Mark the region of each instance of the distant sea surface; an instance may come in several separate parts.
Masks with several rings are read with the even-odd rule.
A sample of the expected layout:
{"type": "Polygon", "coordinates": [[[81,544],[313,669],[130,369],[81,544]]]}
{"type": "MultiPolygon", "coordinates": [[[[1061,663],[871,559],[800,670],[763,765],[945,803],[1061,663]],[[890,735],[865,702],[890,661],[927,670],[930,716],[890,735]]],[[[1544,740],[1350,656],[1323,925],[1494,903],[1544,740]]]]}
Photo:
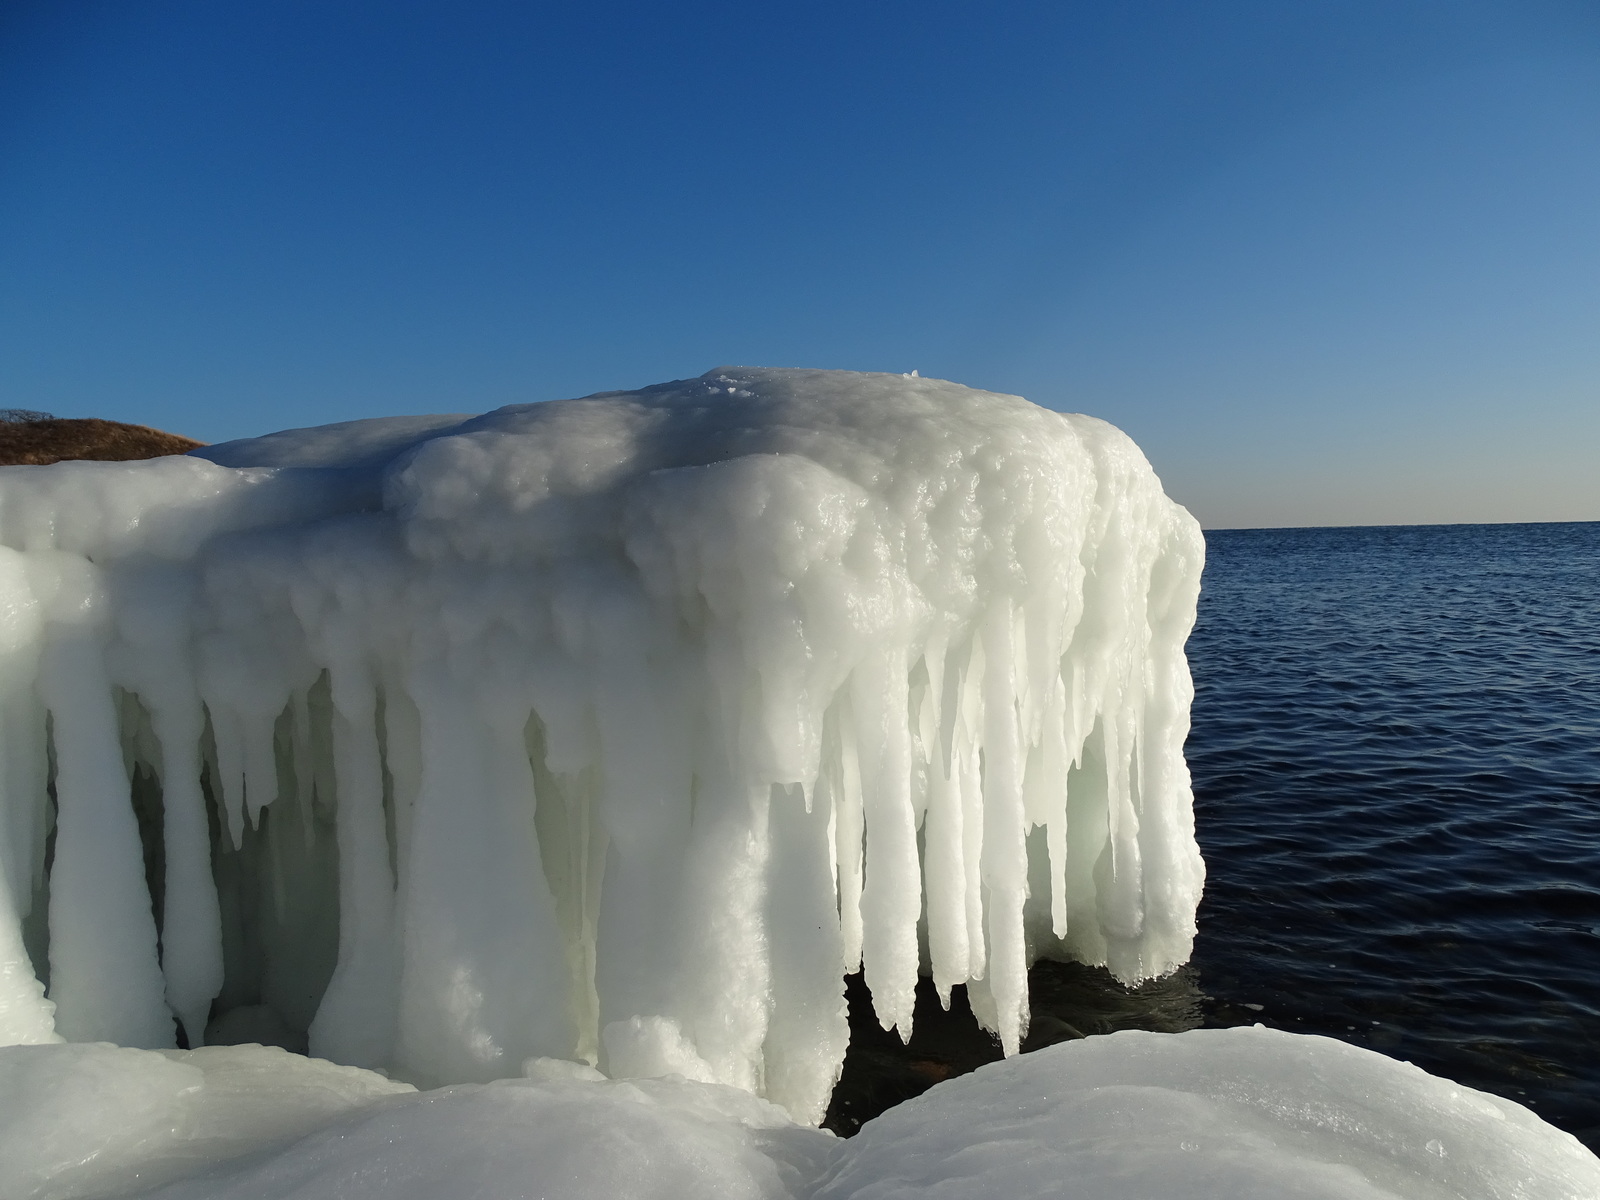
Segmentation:
{"type": "MultiPolygon", "coordinates": [[[[1197,625],[1187,648],[1196,690],[1187,750],[1207,880],[1193,960],[1173,976],[1128,992],[1102,971],[1041,961],[1031,972],[1032,1028],[1025,1049],[1128,1027],[1169,1031],[1251,1023],[1339,1038],[1522,1103],[1600,1151],[1600,523],[1211,531],[1197,625]]],[[[827,1124],[845,1134],[885,1106],[999,1055],[960,1004],[948,1015],[924,987],[909,1048],[875,1027],[865,989],[852,979],[852,1046],[827,1124]]]]}

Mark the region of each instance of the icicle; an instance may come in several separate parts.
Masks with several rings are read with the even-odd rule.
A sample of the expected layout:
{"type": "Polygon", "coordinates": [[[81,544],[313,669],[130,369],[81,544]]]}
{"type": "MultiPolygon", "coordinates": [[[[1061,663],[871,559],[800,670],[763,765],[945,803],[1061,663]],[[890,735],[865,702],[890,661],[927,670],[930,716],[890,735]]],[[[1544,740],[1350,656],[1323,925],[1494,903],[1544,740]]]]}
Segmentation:
{"type": "Polygon", "coordinates": [[[312,1055],[361,1066],[379,1066],[391,1061],[394,1046],[399,962],[394,923],[395,880],[391,872],[383,806],[382,764],[379,751],[376,696],[371,680],[361,668],[346,664],[332,676],[334,758],[337,778],[337,835],[339,854],[339,949],[337,965],[308,1033],[312,1055]]]}
{"type": "Polygon", "coordinates": [[[42,631],[39,610],[27,578],[26,562],[20,554],[0,547],[0,1045],[58,1041],[54,1023],[54,1005],[46,999],[23,940],[22,923],[32,902],[35,847],[44,843],[42,802],[44,794],[42,731],[27,684],[37,670],[39,639],[42,631]]]}
{"type": "Polygon", "coordinates": [[[206,706],[209,714],[214,758],[212,780],[220,793],[219,798],[227,832],[236,851],[242,847],[246,821],[244,763],[238,717],[235,713],[209,700],[206,706]]]}
{"type": "Polygon", "coordinates": [[[964,808],[959,775],[953,780],[936,761],[929,771],[929,806],[924,828],[924,887],[927,900],[929,949],[933,977],[943,1004],[948,1008],[951,988],[971,977],[965,881],[964,808]]]}
{"type": "Polygon", "coordinates": [[[766,933],[767,872],[771,853],[769,811],[772,788],[742,785],[724,775],[700,780],[684,878],[686,935],[676,973],[680,981],[681,1025],[717,1079],[755,1091],[762,1084],[761,1048],[767,1036],[771,1014],[773,948],[766,933]]]}
{"type": "Polygon", "coordinates": [[[1041,736],[1037,758],[1038,774],[1036,779],[1030,774],[1028,795],[1030,823],[1045,828],[1050,867],[1050,906],[1052,932],[1057,939],[1066,939],[1068,927],[1066,887],[1068,832],[1067,788],[1070,768],[1069,736],[1064,725],[1068,717],[1065,683],[1058,675],[1052,679],[1052,693],[1043,713],[1041,736]]]}
{"type": "Polygon", "coordinates": [[[168,1002],[181,1021],[191,1047],[203,1045],[209,1009],[223,982],[223,960],[219,905],[211,868],[211,845],[201,778],[200,748],[204,724],[198,696],[186,690],[181,679],[172,679],[165,693],[152,693],[152,721],[161,750],[165,884],[162,935],[162,966],[168,1002]]]}
{"type": "MultiPolygon", "coordinates": [[[[956,743],[952,777],[960,792],[962,843],[962,877],[966,916],[969,979],[985,980],[989,965],[989,946],[985,925],[985,902],[982,864],[985,830],[981,736],[981,691],[986,669],[982,640],[972,640],[954,706],[956,713],[956,743]]],[[[990,1024],[991,1032],[998,1032],[998,1027],[990,1024]]]]}
{"type": "Polygon", "coordinates": [[[802,787],[773,785],[770,813],[771,844],[786,848],[773,857],[766,905],[766,923],[773,948],[772,973],[773,1014],[763,1047],[766,1095],[806,1123],[821,1123],[838,1076],[849,1034],[843,984],[836,968],[840,953],[840,936],[829,857],[827,818],[819,805],[806,806],[802,787]]]}
{"type": "Polygon", "coordinates": [[[829,768],[818,785],[833,800],[838,900],[842,935],[841,960],[844,973],[853,973],[862,968],[864,936],[862,908],[864,828],[861,772],[852,710],[847,697],[841,697],[841,701],[830,711],[830,725],[837,750],[825,760],[829,768]]]}
{"type": "Polygon", "coordinates": [[[38,605],[27,578],[27,559],[14,551],[0,547],[0,755],[0,866],[6,873],[17,918],[27,910],[35,880],[36,857],[42,857],[44,837],[45,774],[43,724],[30,684],[37,672],[42,624],[38,605]]]}
{"type": "Polygon", "coordinates": [[[948,640],[942,635],[930,640],[922,661],[929,680],[918,717],[919,738],[925,754],[928,792],[927,810],[923,825],[924,839],[923,889],[926,899],[930,964],[936,988],[945,1007],[949,1007],[952,986],[966,982],[970,975],[965,887],[962,795],[958,776],[952,771],[950,724],[946,720],[956,707],[945,691],[948,640]]]}
{"type": "Polygon", "coordinates": [[[1016,1053],[1027,1026],[1027,964],[1023,932],[1023,906],[1028,894],[1022,771],[1024,765],[1018,728],[1017,687],[1012,640],[1015,630],[1010,603],[1002,601],[989,612],[982,631],[985,665],[983,684],[984,735],[982,797],[984,825],[981,874],[985,893],[989,953],[988,992],[994,1003],[1002,1046],[1007,1054],[1016,1053]]]}
{"type": "MultiPolygon", "coordinates": [[[[586,771],[577,776],[558,777],[549,772],[545,727],[536,713],[530,715],[524,734],[533,773],[536,799],[535,822],[542,866],[553,893],[564,938],[569,982],[569,1003],[577,1028],[576,1057],[592,1064],[598,1061],[602,1020],[597,983],[601,888],[608,847],[608,836],[599,823],[596,772],[586,771]]],[[[643,899],[624,906],[626,922],[644,907],[662,917],[662,897],[651,887],[660,880],[641,881],[635,874],[633,884],[643,883],[643,899]]],[[[652,1008],[645,997],[635,992],[630,1008],[634,1013],[652,1008]]],[[[628,981],[620,979],[606,991],[628,991],[628,981]]],[[[626,968],[638,968],[633,956],[624,955],[626,968]]],[[[624,890],[613,886],[612,894],[624,890]]],[[[635,977],[635,984],[648,981],[635,977]]]]}
{"type": "Polygon", "coordinates": [[[905,681],[908,675],[904,652],[873,654],[852,677],[851,700],[857,730],[856,747],[860,759],[865,823],[865,879],[861,902],[863,925],[863,968],[879,1020],[885,1029],[897,1028],[903,1040],[910,1040],[918,962],[916,930],[920,907],[920,874],[910,793],[910,735],[906,718],[905,681]]]}
{"type": "Polygon", "coordinates": [[[410,690],[420,713],[423,770],[415,807],[404,914],[404,942],[396,1061],[415,1077],[427,1080],[487,1080],[516,1072],[526,1057],[570,1055],[575,1042],[558,920],[543,874],[530,866],[537,861],[532,774],[523,737],[526,714],[487,714],[462,684],[437,671],[413,680],[410,690]]]}
{"type": "Polygon", "coordinates": [[[145,882],[142,851],[123,761],[112,692],[102,658],[104,595],[94,566],[73,556],[58,554],[34,563],[35,586],[50,597],[41,606],[52,615],[39,675],[40,694],[52,714],[57,758],[57,832],[50,893],[50,996],[56,1005],[56,1029],[70,1041],[112,1041],[131,1046],[162,1047],[174,1044],[174,1025],[165,1002],[150,895],[145,882]]]}

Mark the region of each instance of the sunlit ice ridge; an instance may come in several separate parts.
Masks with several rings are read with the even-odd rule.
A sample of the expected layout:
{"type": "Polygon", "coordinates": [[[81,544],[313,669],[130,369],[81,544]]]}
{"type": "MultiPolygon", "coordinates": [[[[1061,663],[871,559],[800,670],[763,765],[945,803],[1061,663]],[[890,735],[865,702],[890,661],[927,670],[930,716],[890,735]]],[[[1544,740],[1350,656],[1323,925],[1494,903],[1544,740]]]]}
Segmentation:
{"type": "Polygon", "coordinates": [[[967,988],[975,1013],[1012,1053],[1026,1029],[1028,964],[1042,954],[1106,965],[1128,983],[1166,973],[1189,957],[1203,877],[1182,750],[1192,690],[1182,647],[1194,619],[1204,542],[1128,437],[1102,421],[936,380],[846,372],[728,368],[652,388],[459,416],[360,421],[215,446],[181,458],[0,470],[4,795],[0,960],[4,1041],[108,1041],[134,1047],[197,1046],[236,1009],[303,1036],[311,1054],[432,1085],[516,1075],[531,1057],[588,1061],[612,1076],[682,1075],[756,1091],[808,1123],[821,1119],[848,1042],[842,975],[862,968],[882,1023],[909,1034],[917,976],[967,988]]]}

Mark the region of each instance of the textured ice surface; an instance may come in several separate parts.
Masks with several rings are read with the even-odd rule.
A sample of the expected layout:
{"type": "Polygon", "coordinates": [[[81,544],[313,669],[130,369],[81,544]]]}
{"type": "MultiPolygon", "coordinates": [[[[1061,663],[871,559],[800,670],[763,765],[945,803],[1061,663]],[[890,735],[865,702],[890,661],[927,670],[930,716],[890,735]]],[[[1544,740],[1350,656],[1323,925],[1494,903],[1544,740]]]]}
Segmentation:
{"type": "Polygon", "coordinates": [[[977,1014],[1014,1051],[1026,1022],[1026,966],[1039,953],[1068,954],[1137,981],[1187,959],[1203,876],[1181,750],[1192,692],[1181,647],[1193,620],[1204,544],[1128,438],[1104,422],[934,380],[834,372],[729,369],[655,388],[457,416],[349,423],[208,448],[203,457],[0,469],[0,1042],[65,1040],[172,1046],[175,1013],[187,1034],[264,1038],[429,1085],[510,1077],[532,1056],[589,1060],[613,1075],[679,1074],[756,1091],[808,1122],[821,1117],[848,1039],[841,976],[862,964],[881,1020],[908,1033],[919,968],[945,989],[966,982],[977,1014]]]}
{"type": "Polygon", "coordinates": [[[1291,1034],[1259,1027],[1167,1034],[1128,1031],[1069,1043],[989,1066],[943,1084],[867,1123],[818,1192],[815,1200],[904,1200],[927,1196],[1079,1197],[1106,1200],[1160,1197],[1206,1200],[1578,1200],[1600,1196],[1600,1158],[1520,1105],[1430,1075],[1411,1065],[1324,1037],[1291,1034]]]}
{"type": "Polygon", "coordinates": [[[216,1046],[193,1051],[147,1051],[96,1044],[17,1045],[0,1049],[0,1195],[10,1200],[121,1195],[204,1170],[215,1163],[282,1148],[377,1099],[415,1090],[371,1072],[257,1046],[216,1046]]]}
{"type": "Polygon", "coordinates": [[[1077,1200],[1591,1200],[1600,1193],[1600,1159],[1517,1104],[1455,1085],[1366,1050],[1259,1028],[1167,1034],[1121,1033],[1062,1045],[982,1068],[878,1117],[850,1142],[792,1122],[782,1110],[732,1087],[676,1079],[608,1081],[580,1063],[534,1060],[521,1079],[417,1093],[370,1073],[247,1046],[159,1054],[86,1044],[0,1048],[0,1194],[11,1200],[82,1200],[137,1195],[184,1200],[436,1200],[441,1197],[786,1200],[908,1200],[912,1197],[1067,1197],[1077,1200]]]}

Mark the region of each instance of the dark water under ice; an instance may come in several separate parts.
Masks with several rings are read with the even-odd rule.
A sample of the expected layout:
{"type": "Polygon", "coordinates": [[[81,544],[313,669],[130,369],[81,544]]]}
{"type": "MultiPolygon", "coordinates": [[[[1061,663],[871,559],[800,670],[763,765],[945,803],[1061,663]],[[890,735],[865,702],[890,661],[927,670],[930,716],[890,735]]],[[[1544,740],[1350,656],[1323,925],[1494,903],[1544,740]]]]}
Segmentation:
{"type": "MultiPolygon", "coordinates": [[[[1199,618],[1188,652],[1197,688],[1188,750],[1208,879],[1194,960],[1176,975],[1127,993],[1101,971],[1041,962],[1034,971],[1031,1047],[1127,1027],[1170,1031],[1254,1022],[1347,1040],[1522,1103],[1600,1150],[1600,523],[1211,531],[1199,618]]],[[[872,1027],[868,997],[854,986],[852,1050],[827,1123],[841,1132],[939,1080],[999,1055],[963,1013],[942,1014],[931,994],[920,1003],[911,1047],[872,1027]]]]}

